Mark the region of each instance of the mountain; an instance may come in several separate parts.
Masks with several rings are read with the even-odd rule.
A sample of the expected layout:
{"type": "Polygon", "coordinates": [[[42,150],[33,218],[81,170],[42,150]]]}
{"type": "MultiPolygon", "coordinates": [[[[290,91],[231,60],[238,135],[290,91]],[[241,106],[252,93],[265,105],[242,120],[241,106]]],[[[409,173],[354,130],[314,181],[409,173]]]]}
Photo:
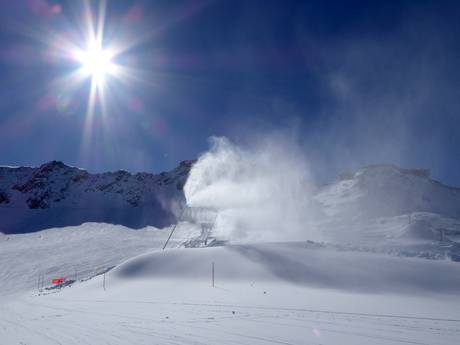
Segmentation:
{"type": "Polygon", "coordinates": [[[184,199],[182,189],[194,161],[183,161],[172,171],[158,174],[142,173],[131,174],[125,171],[91,174],[82,169],[66,165],[58,161],[52,161],[37,167],[0,167],[0,233],[26,233],[59,226],[79,225],[85,222],[103,222],[122,225],[132,228],[139,228],[149,225],[159,227],[164,227],[176,221],[174,211],[184,199]]]}
{"type": "Polygon", "coordinates": [[[376,165],[363,168],[355,173],[344,175],[337,182],[321,187],[314,197],[318,213],[315,225],[323,237],[325,242],[377,250],[402,253],[412,256],[420,256],[434,258],[449,256],[453,259],[460,260],[460,189],[448,186],[431,179],[428,171],[419,169],[404,169],[391,165],[376,165]]]}
{"type": "MultiPolygon", "coordinates": [[[[36,168],[26,167],[0,167],[0,231],[6,234],[32,232],[48,228],[77,225],[87,222],[104,222],[138,229],[147,226],[164,227],[176,222],[178,211],[184,203],[183,187],[194,161],[183,161],[173,171],[157,174],[141,173],[133,174],[123,171],[95,174],[57,161],[53,161],[36,168]]],[[[312,197],[311,225],[321,234],[320,240],[326,243],[374,248],[392,248],[403,246],[404,251],[410,250],[414,256],[426,250],[432,255],[439,256],[445,255],[446,241],[460,242],[460,191],[430,178],[429,171],[421,169],[404,169],[390,165],[376,165],[363,168],[356,172],[342,175],[337,181],[318,188],[312,197]]],[[[460,251],[454,244],[455,253],[460,251]]]]}
{"type": "Polygon", "coordinates": [[[366,167],[353,174],[342,175],[341,179],[337,182],[323,187],[315,197],[324,207],[324,211],[327,216],[338,217],[368,218],[394,216],[416,212],[430,212],[449,217],[460,217],[460,188],[451,187],[431,179],[429,171],[422,169],[404,169],[391,165],[376,165],[366,167]]]}

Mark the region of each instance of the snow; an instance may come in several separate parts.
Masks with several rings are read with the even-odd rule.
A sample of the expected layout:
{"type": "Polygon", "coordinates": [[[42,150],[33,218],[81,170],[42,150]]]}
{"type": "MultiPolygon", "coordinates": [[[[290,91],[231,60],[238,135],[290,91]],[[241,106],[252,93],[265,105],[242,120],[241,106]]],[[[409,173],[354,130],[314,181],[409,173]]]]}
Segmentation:
{"type": "Polygon", "coordinates": [[[0,315],[0,325],[4,333],[2,338],[5,343],[50,344],[277,344],[458,344],[460,322],[456,308],[446,300],[403,296],[357,294],[304,288],[288,285],[264,283],[222,283],[215,288],[209,287],[209,281],[177,281],[159,280],[112,287],[109,284],[105,292],[99,278],[92,287],[81,291],[69,289],[61,293],[36,298],[28,297],[4,307],[5,314],[0,315]]]}
{"type": "Polygon", "coordinates": [[[446,256],[456,260],[460,259],[460,189],[447,186],[430,179],[427,171],[403,169],[389,165],[378,165],[364,168],[342,180],[320,188],[313,198],[318,204],[316,208],[318,211],[313,222],[316,232],[322,235],[321,241],[332,244],[403,255],[441,258],[446,256]]]}
{"type": "MultiPolygon", "coordinates": [[[[4,296],[14,295],[37,288],[39,274],[44,276],[47,283],[53,278],[64,276],[70,279],[81,279],[97,274],[124,261],[129,258],[153,249],[162,248],[169,233],[170,228],[158,229],[151,227],[135,230],[119,225],[115,225],[99,223],[86,223],[79,226],[50,229],[28,234],[0,235],[0,293],[4,296]]],[[[174,247],[179,245],[184,241],[199,234],[199,229],[191,225],[179,226],[168,247],[174,247]]]]}
{"type": "Polygon", "coordinates": [[[175,279],[179,278],[208,280],[212,261],[219,269],[219,278],[228,281],[243,280],[274,281],[324,288],[366,292],[422,293],[435,291],[439,293],[453,293],[460,292],[460,265],[450,261],[426,260],[410,258],[402,259],[384,255],[355,252],[340,252],[335,250],[309,247],[304,243],[293,242],[289,243],[277,243],[234,245],[221,247],[201,248],[187,250],[178,249],[145,254],[129,260],[114,269],[109,275],[120,281],[138,279],[175,279]]]}
{"type": "MultiPolygon", "coordinates": [[[[460,190],[432,181],[426,171],[401,169],[393,166],[371,166],[305,196],[306,203],[294,205],[287,203],[278,211],[276,199],[268,210],[251,201],[252,208],[244,207],[236,221],[211,213],[212,219],[217,218],[215,226],[234,225],[233,234],[245,233],[244,224],[260,230],[255,238],[227,238],[222,247],[184,248],[203,245],[200,222],[207,221],[208,209],[214,210],[215,194],[210,192],[206,209],[189,209],[178,226],[166,250],[161,249],[171,229],[139,225],[152,220],[163,221],[156,207],[147,218],[139,217],[144,207],[150,213],[150,201],[158,200],[172,206],[184,199],[183,193],[176,183],[183,183],[190,165],[183,165],[171,172],[159,175],[141,174],[131,175],[125,172],[89,175],[82,170],[65,166],[57,162],[37,168],[0,168],[0,190],[3,202],[0,212],[0,225],[13,224],[18,232],[69,222],[79,224],[86,218],[100,219],[101,215],[114,223],[136,224],[137,231],[122,225],[89,223],[22,234],[0,234],[0,344],[303,344],[307,345],[394,344],[455,345],[460,344],[460,263],[460,223],[460,190]],[[38,291],[38,277],[42,275],[47,286],[53,278],[63,277],[77,281],[63,288],[38,291]],[[290,239],[288,215],[303,210],[305,205],[309,208],[296,224],[296,236],[290,239]],[[26,197],[44,197],[51,207],[42,209],[26,208],[26,197]],[[65,199],[55,202],[69,179],[82,174],[86,176],[82,181],[78,178],[63,191],[65,199]],[[13,189],[14,184],[32,187],[31,193],[13,189]],[[94,206],[94,214],[87,210],[79,214],[78,207],[94,206]],[[140,200],[137,206],[129,205],[129,200],[140,200]],[[308,236],[321,233],[321,241],[308,236]],[[67,210],[76,209],[74,219],[67,210]],[[214,269],[214,288],[212,284],[212,265],[214,269]],[[283,241],[272,242],[274,237],[283,241]]],[[[290,174],[283,175],[281,185],[275,173],[268,186],[288,186],[290,174]]],[[[225,235],[226,227],[213,228],[212,236],[225,235]]],[[[266,180],[259,185],[265,190],[266,180]]]]}
{"type": "Polygon", "coordinates": [[[364,167],[349,178],[337,182],[320,189],[314,198],[322,205],[322,211],[328,216],[347,218],[360,218],[387,217],[416,212],[428,212],[440,214],[446,217],[460,218],[460,189],[444,185],[425,176],[418,174],[416,170],[408,170],[389,165],[364,167]]]}
{"type": "MultiPolygon", "coordinates": [[[[36,291],[30,290],[12,298],[0,300],[0,338],[2,344],[273,344],[458,344],[460,333],[460,265],[452,261],[393,257],[387,255],[311,247],[304,242],[247,244],[202,248],[179,248],[146,252],[125,261],[107,273],[62,289],[38,295],[36,291]],[[212,287],[212,262],[215,268],[215,287],[212,287]]],[[[53,246],[58,252],[67,237],[61,235],[63,229],[54,229],[45,234],[49,239],[56,232],[53,246]]],[[[93,229],[85,228],[87,232],[96,231],[98,225],[92,224],[93,229]]],[[[101,229],[102,234],[116,230],[101,229]]],[[[26,244],[16,255],[27,250],[26,244]]],[[[187,225],[177,231],[190,230],[187,225]]],[[[75,248],[86,245],[82,240],[75,248]]],[[[114,238],[111,232],[105,239],[114,238]]],[[[81,232],[76,237],[85,237],[81,232]]]]}

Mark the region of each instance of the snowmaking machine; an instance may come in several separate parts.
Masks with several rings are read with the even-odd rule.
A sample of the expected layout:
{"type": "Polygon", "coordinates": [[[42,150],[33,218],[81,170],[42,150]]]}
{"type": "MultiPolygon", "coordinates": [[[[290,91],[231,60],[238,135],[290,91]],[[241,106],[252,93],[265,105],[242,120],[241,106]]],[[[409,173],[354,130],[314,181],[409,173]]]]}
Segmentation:
{"type": "Polygon", "coordinates": [[[200,235],[187,239],[183,244],[183,246],[191,248],[192,247],[205,247],[222,245],[223,241],[218,240],[213,236],[213,232],[218,214],[217,210],[211,208],[199,207],[185,207],[182,212],[176,224],[172,228],[169,236],[163,248],[165,249],[175,230],[181,224],[187,223],[199,226],[200,230],[200,235]]]}

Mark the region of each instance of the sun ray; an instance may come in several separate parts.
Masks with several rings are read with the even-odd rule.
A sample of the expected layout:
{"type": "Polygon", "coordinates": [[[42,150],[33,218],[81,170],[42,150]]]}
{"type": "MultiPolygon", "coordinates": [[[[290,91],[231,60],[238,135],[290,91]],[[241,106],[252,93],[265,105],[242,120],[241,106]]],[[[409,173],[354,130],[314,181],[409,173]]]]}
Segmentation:
{"type": "Polygon", "coordinates": [[[84,11],[83,15],[84,19],[84,27],[86,30],[86,35],[85,40],[91,39],[90,40],[94,38],[94,33],[95,31],[93,19],[93,14],[89,0],[85,0],[83,3],[83,7],[84,11]]]}
{"type": "Polygon", "coordinates": [[[102,47],[103,41],[103,37],[105,21],[106,9],[106,2],[105,0],[101,0],[99,3],[99,9],[98,18],[97,31],[96,36],[98,45],[102,47]]]}
{"type": "Polygon", "coordinates": [[[199,6],[183,7],[170,18],[163,18],[155,29],[136,33],[134,38],[129,27],[119,35],[119,40],[105,37],[109,28],[113,29],[108,21],[108,0],[84,0],[77,5],[79,13],[75,16],[68,18],[67,23],[76,24],[72,27],[64,25],[61,32],[45,32],[41,30],[30,30],[27,35],[47,44],[52,63],[63,62],[65,67],[72,66],[73,70],[60,77],[54,79],[51,84],[52,98],[59,98],[61,94],[71,97],[81,97],[81,92],[76,91],[88,82],[89,86],[85,100],[80,103],[85,107],[80,150],[82,162],[85,154],[91,155],[91,148],[95,141],[94,135],[102,133],[106,140],[110,139],[110,122],[112,115],[121,114],[120,110],[124,107],[131,107],[131,100],[137,96],[126,96],[134,93],[125,91],[138,86],[146,86],[160,89],[168,88],[167,84],[161,84],[166,77],[162,72],[136,68],[128,65],[130,60],[127,54],[130,50],[176,23],[187,18],[206,6],[207,0],[202,1],[199,6]],[[127,64],[119,63],[124,60],[127,64]],[[102,129],[95,126],[101,125],[102,129]]]}
{"type": "Polygon", "coordinates": [[[114,47],[114,53],[118,55],[123,53],[145,42],[150,40],[157,35],[161,34],[162,32],[179,23],[199,13],[208,7],[212,2],[212,0],[202,0],[200,1],[196,1],[192,6],[188,5],[184,5],[184,7],[179,9],[172,17],[167,20],[165,20],[154,29],[147,30],[146,29],[142,35],[137,35],[136,37],[122,45],[114,47]]]}
{"type": "Polygon", "coordinates": [[[84,74],[82,70],[78,69],[73,71],[69,74],[60,77],[60,78],[53,80],[52,85],[50,85],[56,89],[64,89],[62,88],[74,89],[78,88],[87,78],[85,74],[84,74]]]}
{"type": "Polygon", "coordinates": [[[96,98],[97,88],[95,83],[92,79],[91,83],[89,95],[87,103],[87,108],[84,123],[82,139],[80,147],[80,154],[81,156],[80,158],[83,162],[85,157],[82,157],[89,151],[91,144],[93,125],[94,114],[96,102],[96,98]]]}

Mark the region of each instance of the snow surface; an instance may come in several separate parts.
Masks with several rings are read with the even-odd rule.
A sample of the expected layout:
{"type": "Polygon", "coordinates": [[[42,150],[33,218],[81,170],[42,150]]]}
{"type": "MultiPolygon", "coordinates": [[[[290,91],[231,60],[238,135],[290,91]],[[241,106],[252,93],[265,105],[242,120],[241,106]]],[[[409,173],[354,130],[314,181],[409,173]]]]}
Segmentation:
{"type": "MultiPolygon", "coordinates": [[[[64,276],[70,279],[79,279],[91,277],[118,264],[127,259],[150,250],[162,248],[170,232],[170,228],[158,229],[152,227],[136,230],[130,229],[123,226],[99,223],[86,223],[80,226],[50,229],[28,234],[0,235],[0,295],[8,296],[36,289],[38,282],[38,275],[43,275],[48,285],[52,278],[64,276]]],[[[167,247],[176,247],[186,240],[199,234],[199,229],[188,224],[184,226],[179,226],[167,247]]]]}
{"type": "Polygon", "coordinates": [[[396,216],[416,212],[426,212],[435,213],[452,218],[460,218],[460,189],[444,185],[426,176],[427,172],[421,175],[419,170],[409,170],[390,165],[378,165],[363,168],[354,174],[337,182],[321,188],[314,197],[322,205],[321,209],[325,215],[339,218],[367,218],[396,216]]]}
{"type": "Polygon", "coordinates": [[[427,171],[402,169],[391,165],[379,165],[364,168],[355,173],[327,186],[320,188],[313,198],[318,204],[316,207],[317,213],[313,223],[317,233],[321,235],[321,241],[332,244],[402,255],[436,258],[449,257],[460,262],[460,189],[444,185],[429,178],[427,171]]]}
{"type": "MultiPolygon", "coordinates": [[[[319,240],[305,236],[303,241],[264,243],[270,240],[270,234],[249,240],[230,239],[223,247],[183,248],[192,245],[203,246],[203,236],[199,225],[186,222],[179,223],[166,251],[161,249],[171,229],[137,226],[143,222],[164,221],[161,214],[151,213],[151,218],[137,218],[139,211],[156,205],[154,199],[169,207],[184,198],[180,187],[191,165],[181,166],[172,172],[161,175],[114,173],[90,175],[56,161],[38,168],[0,169],[0,224],[14,224],[19,233],[70,220],[78,224],[91,213],[77,211],[79,206],[94,205],[95,218],[136,223],[137,230],[118,225],[92,223],[15,235],[0,234],[0,345],[21,344],[320,344],[389,344],[458,345],[460,341],[460,263],[460,231],[460,190],[430,180],[426,171],[401,169],[393,166],[377,166],[365,168],[315,192],[308,211],[312,218],[305,226],[305,235],[311,226],[323,237],[319,240]],[[76,282],[61,289],[37,290],[40,275],[48,286],[52,278],[65,277],[76,282]],[[212,286],[212,264],[215,268],[215,287],[212,286]],[[45,208],[29,209],[28,202],[45,208]],[[113,205],[122,207],[114,212],[113,205]]],[[[289,239],[286,223],[276,229],[279,238],[289,239]]],[[[190,219],[203,218],[201,210],[191,210],[190,219]]]]}
{"type": "MultiPolygon", "coordinates": [[[[460,264],[446,260],[434,260],[394,257],[387,255],[313,247],[304,242],[245,244],[217,247],[156,250],[129,259],[105,274],[58,290],[51,290],[39,295],[33,290],[8,298],[0,299],[0,344],[297,344],[424,344],[429,345],[458,344],[460,339],[460,264]],[[215,268],[215,287],[212,287],[212,262],[215,268]]],[[[68,249],[60,245],[68,239],[61,235],[63,229],[53,229],[45,232],[58,256],[68,249]]],[[[113,232],[122,230],[104,228],[102,232],[110,235],[100,237],[113,242],[121,252],[125,250],[122,241],[114,240],[113,232]]],[[[77,229],[71,229],[82,239],[86,232],[97,231],[97,225],[91,223],[79,233],[77,229]]],[[[38,241],[35,234],[10,236],[22,236],[20,243],[38,241]]],[[[74,242],[74,250],[84,252],[88,241],[74,242]]],[[[25,244],[17,248],[17,255],[25,254],[31,249],[25,244]]],[[[27,260],[31,263],[38,261],[32,252],[27,260]]],[[[159,232],[152,230],[152,243],[159,232]]],[[[106,248],[98,254],[110,253],[106,248]]],[[[95,253],[92,257],[97,262],[95,253]]]]}

